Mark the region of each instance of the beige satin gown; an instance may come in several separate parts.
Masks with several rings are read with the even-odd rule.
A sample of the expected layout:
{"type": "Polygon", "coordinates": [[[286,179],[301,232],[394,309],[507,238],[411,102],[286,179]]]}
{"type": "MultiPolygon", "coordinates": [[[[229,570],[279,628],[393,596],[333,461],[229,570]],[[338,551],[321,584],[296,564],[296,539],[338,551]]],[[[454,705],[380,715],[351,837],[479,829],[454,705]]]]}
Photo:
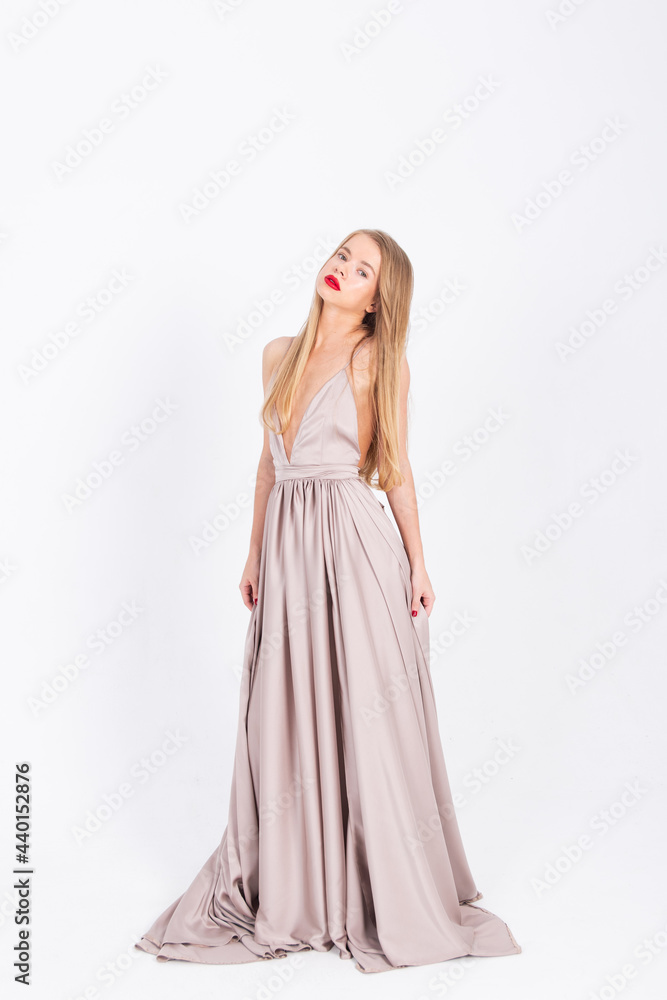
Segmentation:
{"type": "Polygon", "coordinates": [[[281,435],[269,434],[277,479],[268,499],[260,564],[258,603],[251,611],[244,652],[236,746],[227,826],[220,842],[185,892],[158,917],[136,946],[158,958],[217,964],[261,961],[303,950],[328,951],[333,945],[363,973],[436,963],[462,956],[501,956],[522,952],[504,921],[471,901],[481,899],[466,858],[454,810],[440,738],[429,661],[429,619],[422,605],[416,618],[411,615],[410,565],[402,540],[379,500],[358,475],[360,456],[355,400],[346,365],[319,389],[305,411],[288,462],[281,435]]]}

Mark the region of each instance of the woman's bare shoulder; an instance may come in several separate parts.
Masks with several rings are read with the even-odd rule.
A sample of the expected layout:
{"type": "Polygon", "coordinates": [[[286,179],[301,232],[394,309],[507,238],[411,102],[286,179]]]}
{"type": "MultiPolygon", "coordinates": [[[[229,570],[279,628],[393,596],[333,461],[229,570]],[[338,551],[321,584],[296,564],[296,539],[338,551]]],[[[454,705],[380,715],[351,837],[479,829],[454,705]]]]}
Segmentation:
{"type": "Polygon", "coordinates": [[[263,350],[263,359],[276,363],[282,358],[295,338],[288,336],[282,336],[273,339],[266,344],[263,350]]]}
{"type": "Polygon", "coordinates": [[[265,387],[268,382],[273,372],[284,356],[295,338],[288,336],[284,336],[275,338],[267,343],[264,347],[262,355],[262,366],[263,376],[265,387]]]}

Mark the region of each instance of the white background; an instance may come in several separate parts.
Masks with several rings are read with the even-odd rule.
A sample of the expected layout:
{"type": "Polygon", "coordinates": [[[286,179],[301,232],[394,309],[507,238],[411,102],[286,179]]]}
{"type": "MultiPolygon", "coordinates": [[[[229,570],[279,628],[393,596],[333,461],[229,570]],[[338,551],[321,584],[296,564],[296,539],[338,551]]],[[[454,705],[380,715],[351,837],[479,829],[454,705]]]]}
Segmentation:
{"type": "Polygon", "coordinates": [[[665,7],[656,0],[570,2],[526,0],[395,4],[385,27],[374,18],[387,4],[242,1],[231,4],[114,0],[52,4],[3,3],[1,264],[3,293],[1,598],[4,656],[0,849],[0,964],[5,995],[25,995],[13,979],[13,763],[33,765],[33,998],[246,997],[377,996],[478,998],[659,997],[666,978],[664,727],[666,601],[664,348],[667,272],[665,7]],[[238,587],[248,548],[253,478],[261,446],[261,352],[268,339],[298,332],[310,306],[315,273],[342,237],[357,227],[383,228],[407,250],[416,274],[409,352],[412,375],[410,453],[419,493],[426,563],[437,597],[430,625],[440,728],[466,851],[485,906],[507,921],[523,952],[363,976],[331,952],[236,966],[160,964],[131,945],[187,886],[218,843],[226,823],[238,712],[239,673],[248,618],[238,587]],[[75,831],[125,782],[133,794],[80,843],[75,831]],[[105,117],[113,129],[60,176],[57,164],[105,117]],[[243,168],[186,219],[196,193],[232,158],[243,168]],[[67,499],[116,450],[124,461],[70,507],[67,499]],[[114,108],[152,69],[151,90],[124,116],[114,108]],[[125,628],[114,628],[124,602],[141,609],[125,628]],[[251,162],[240,151],[260,132],[267,140],[251,162]],[[292,116],[282,132],[266,133],[277,108],[292,116]],[[196,552],[193,541],[225,509],[207,544],[196,552]],[[88,645],[97,629],[114,638],[101,654],[88,645]],[[444,140],[420,158],[416,151],[438,127],[444,140]],[[177,753],[159,752],[170,731],[185,738],[177,753]],[[126,286],[104,299],[115,270],[126,274],[126,286]],[[99,310],[88,323],[78,309],[91,295],[99,310]],[[169,403],[169,417],[150,425],[158,399],[169,403]],[[457,637],[450,630],[458,614],[475,620],[457,637]],[[153,754],[153,772],[143,781],[135,765],[153,754]],[[132,428],[146,420],[144,440],[134,449],[132,428]],[[401,161],[413,163],[405,178],[392,182],[401,161]],[[516,749],[498,764],[499,740],[516,749]],[[470,434],[476,449],[467,458],[461,442],[470,434]],[[280,299],[264,317],[257,304],[280,299]],[[86,668],[66,667],[87,652],[86,668]]]}

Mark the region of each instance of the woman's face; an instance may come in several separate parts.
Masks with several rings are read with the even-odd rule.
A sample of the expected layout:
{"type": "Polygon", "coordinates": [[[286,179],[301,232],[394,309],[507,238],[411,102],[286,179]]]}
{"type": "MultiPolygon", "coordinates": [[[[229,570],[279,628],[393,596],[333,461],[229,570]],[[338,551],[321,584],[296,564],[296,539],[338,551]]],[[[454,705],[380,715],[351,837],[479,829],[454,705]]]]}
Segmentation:
{"type": "Polygon", "coordinates": [[[326,303],[330,303],[353,313],[362,313],[366,311],[374,311],[373,301],[377,292],[381,260],[380,251],[376,243],[367,234],[356,234],[327,261],[318,274],[316,284],[316,289],[326,303]]]}

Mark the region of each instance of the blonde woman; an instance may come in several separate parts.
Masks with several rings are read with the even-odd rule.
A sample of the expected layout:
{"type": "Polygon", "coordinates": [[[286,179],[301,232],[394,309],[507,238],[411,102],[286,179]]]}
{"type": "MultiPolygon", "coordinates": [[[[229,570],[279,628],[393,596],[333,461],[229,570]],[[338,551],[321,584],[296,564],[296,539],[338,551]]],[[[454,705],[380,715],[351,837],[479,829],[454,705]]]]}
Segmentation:
{"type": "Polygon", "coordinates": [[[160,958],[220,964],[279,958],[296,951],[337,949],[363,973],[435,963],[466,955],[497,956],[521,952],[505,922],[472,902],[480,898],[462,844],[445,767],[429,665],[429,618],[435,597],[424,563],[414,484],[406,448],[409,371],[405,351],[414,272],[404,251],[384,231],[364,229],[349,233],[319,272],[309,316],[298,336],[273,339],[263,351],[264,445],[259,461],[249,555],[239,587],[251,615],[245,645],[237,739],[227,828],[220,843],[185,893],[160,916],[136,946],[160,958]],[[370,485],[385,491],[398,533],[370,485]]]}

